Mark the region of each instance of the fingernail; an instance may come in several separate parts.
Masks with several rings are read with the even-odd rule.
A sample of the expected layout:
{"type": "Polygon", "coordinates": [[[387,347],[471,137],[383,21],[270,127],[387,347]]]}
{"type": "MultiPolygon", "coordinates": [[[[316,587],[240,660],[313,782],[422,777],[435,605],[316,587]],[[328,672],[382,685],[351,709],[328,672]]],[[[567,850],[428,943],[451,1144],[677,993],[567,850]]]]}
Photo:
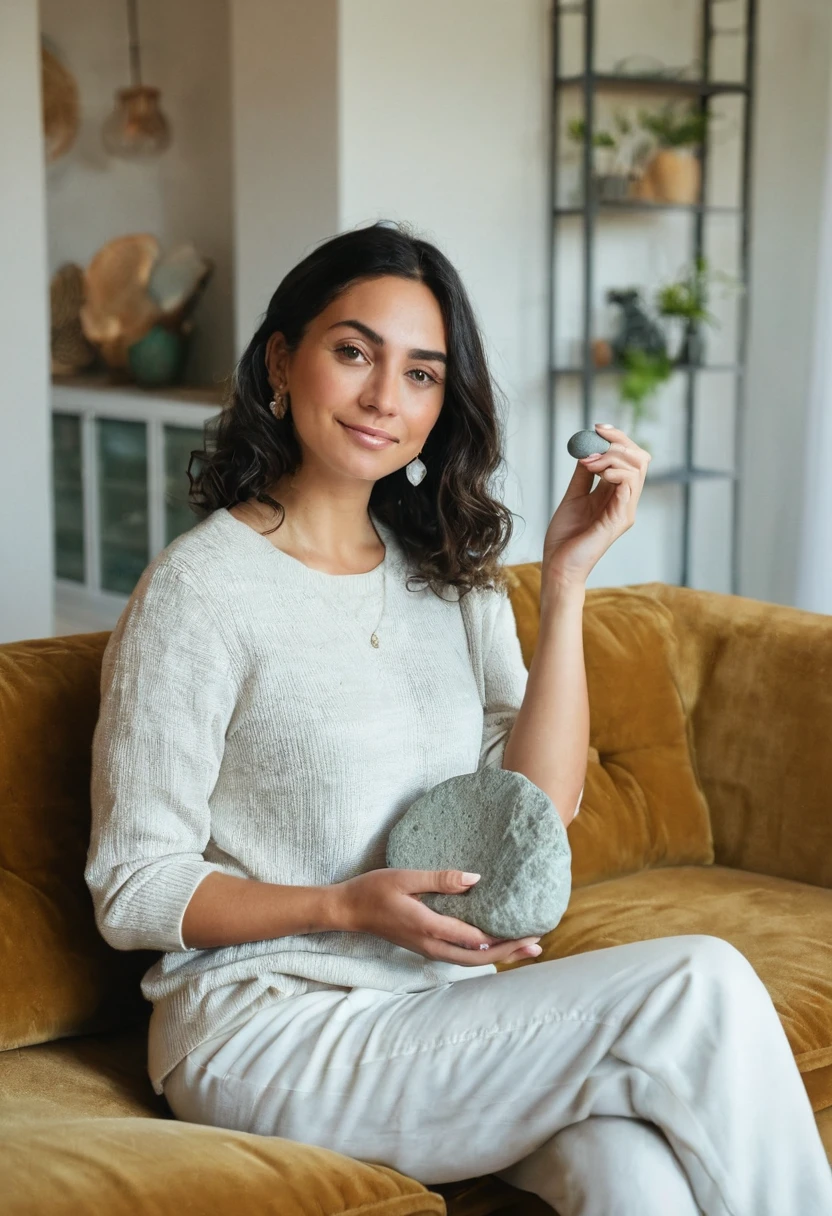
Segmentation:
{"type": "Polygon", "coordinates": [[[462,874],[462,881],[466,883],[473,883],[477,881],[481,878],[481,875],[476,873],[470,873],[466,872],[462,874]]]}
{"type": "Polygon", "coordinates": [[[593,453],[581,459],[585,461],[598,459],[601,453],[593,453]]]}
{"type": "Polygon", "coordinates": [[[614,425],[609,423],[603,422],[596,422],[595,425],[606,428],[610,428],[614,425]]]}
{"type": "Polygon", "coordinates": [[[542,952],[542,947],[538,946],[531,946],[526,948],[527,953],[532,956],[539,956],[542,952]]]}

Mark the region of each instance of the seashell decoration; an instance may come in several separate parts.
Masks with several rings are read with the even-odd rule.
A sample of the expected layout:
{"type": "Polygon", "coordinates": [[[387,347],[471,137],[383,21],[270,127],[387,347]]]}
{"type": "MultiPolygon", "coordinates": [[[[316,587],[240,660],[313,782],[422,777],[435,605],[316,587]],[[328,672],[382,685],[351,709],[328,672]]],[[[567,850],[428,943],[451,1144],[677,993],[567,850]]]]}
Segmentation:
{"type": "Polygon", "coordinates": [[[108,366],[123,369],[127,367],[127,352],[131,344],[141,338],[161,318],[161,309],[147,293],[147,285],[160,249],[157,239],[148,233],[119,237],[107,243],[94,255],[85,272],[85,302],[81,310],[81,320],[85,336],[97,347],[108,366]]]}
{"type": "Polygon", "coordinates": [[[84,300],[79,312],[84,336],[97,350],[109,368],[129,372],[135,370],[129,354],[156,326],[160,326],[183,343],[191,327],[187,320],[215,268],[212,260],[199,254],[192,243],[183,243],[162,256],[158,240],[151,233],[125,235],[110,241],[97,251],[84,273],[84,300]]]}

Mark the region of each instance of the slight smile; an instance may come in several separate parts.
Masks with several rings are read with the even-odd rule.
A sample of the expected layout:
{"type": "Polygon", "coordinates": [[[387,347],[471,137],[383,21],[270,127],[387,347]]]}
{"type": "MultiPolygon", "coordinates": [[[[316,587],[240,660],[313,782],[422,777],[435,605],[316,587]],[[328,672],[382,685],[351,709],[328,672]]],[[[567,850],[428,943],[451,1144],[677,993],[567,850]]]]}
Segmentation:
{"type": "Polygon", "coordinates": [[[337,420],[341,426],[363,446],[377,450],[388,446],[399,441],[396,439],[382,435],[371,434],[337,420]]]}

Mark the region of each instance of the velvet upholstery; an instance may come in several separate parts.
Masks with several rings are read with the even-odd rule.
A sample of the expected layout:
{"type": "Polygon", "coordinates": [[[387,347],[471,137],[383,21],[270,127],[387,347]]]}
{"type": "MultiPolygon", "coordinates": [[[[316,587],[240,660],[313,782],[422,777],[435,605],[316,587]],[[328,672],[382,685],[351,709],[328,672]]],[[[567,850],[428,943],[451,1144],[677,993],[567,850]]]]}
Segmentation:
{"type": "MultiPolygon", "coordinates": [[[[832,772],[832,621],[829,617],[735,596],[650,583],[586,592],[584,644],[590,702],[590,750],[581,814],[568,829],[573,856],[573,898],[560,924],[542,939],[544,954],[510,968],[644,938],[706,932],[726,938],[747,956],[767,986],[779,1013],[832,1161],[832,772]]],[[[429,1189],[400,1173],[311,1146],[178,1122],[146,1076],[147,1006],[137,984],[156,954],[112,951],[97,934],[83,874],[88,839],[90,742],[97,713],[100,664],[108,633],[27,641],[0,646],[0,961],[0,1171],[6,1213],[166,1213],[185,1206],[208,1216],[233,1211],[296,1213],[450,1213],[455,1216],[546,1214],[551,1208],[490,1175],[429,1189]]],[[[540,564],[510,566],[512,600],[525,662],[531,663],[539,622],[540,564]]]]}

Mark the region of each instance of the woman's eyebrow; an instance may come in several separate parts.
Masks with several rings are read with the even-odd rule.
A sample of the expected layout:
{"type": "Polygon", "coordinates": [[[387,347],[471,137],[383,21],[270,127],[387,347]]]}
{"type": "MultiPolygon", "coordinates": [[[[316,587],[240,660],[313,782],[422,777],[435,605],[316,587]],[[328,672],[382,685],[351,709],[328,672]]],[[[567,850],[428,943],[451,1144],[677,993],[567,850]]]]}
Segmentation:
{"type": "MultiPolygon", "coordinates": [[[[329,329],[335,328],[339,326],[349,326],[357,329],[376,345],[383,346],[385,342],[384,338],[369,327],[356,319],[347,319],[333,324],[329,329]]],[[[416,348],[408,352],[408,358],[423,359],[437,361],[447,364],[447,356],[442,352],[416,348]]]]}

